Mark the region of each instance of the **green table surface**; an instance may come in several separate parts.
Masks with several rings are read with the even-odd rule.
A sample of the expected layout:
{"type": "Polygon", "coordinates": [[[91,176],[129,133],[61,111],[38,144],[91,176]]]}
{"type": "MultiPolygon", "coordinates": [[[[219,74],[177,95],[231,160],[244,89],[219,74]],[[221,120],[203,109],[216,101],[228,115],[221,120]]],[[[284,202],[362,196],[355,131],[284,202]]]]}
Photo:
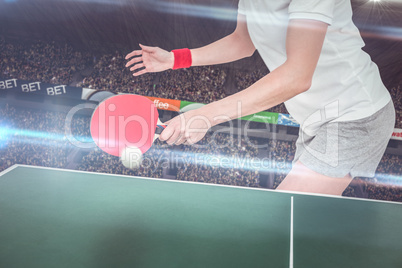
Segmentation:
{"type": "Polygon", "coordinates": [[[109,267],[179,268],[200,267],[204,268],[271,267],[278,268],[290,266],[290,254],[296,268],[319,267],[393,268],[402,267],[402,204],[277,192],[266,190],[128,177],[114,175],[20,166],[15,166],[0,176],[0,267],[14,268],[109,267]],[[291,254],[291,228],[293,232],[293,254],[291,254]],[[293,225],[291,217],[293,210],[293,225]]]}

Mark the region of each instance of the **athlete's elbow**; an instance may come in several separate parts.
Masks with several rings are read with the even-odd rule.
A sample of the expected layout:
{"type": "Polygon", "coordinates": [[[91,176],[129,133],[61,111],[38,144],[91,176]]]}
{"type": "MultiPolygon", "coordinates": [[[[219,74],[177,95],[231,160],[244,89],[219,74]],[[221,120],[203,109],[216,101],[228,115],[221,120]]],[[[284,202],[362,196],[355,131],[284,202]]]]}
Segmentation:
{"type": "Polygon", "coordinates": [[[284,86],[292,96],[295,96],[305,92],[310,89],[311,85],[311,80],[301,77],[294,77],[292,78],[287,80],[285,85],[284,86]]]}
{"type": "Polygon", "coordinates": [[[255,52],[255,48],[253,47],[248,47],[245,54],[247,55],[244,57],[249,57],[253,56],[255,52]]]}
{"type": "Polygon", "coordinates": [[[312,84],[312,76],[307,73],[300,71],[293,71],[291,75],[290,74],[290,78],[287,82],[289,83],[289,87],[291,88],[295,95],[296,95],[300,94],[309,90],[312,84]]]}
{"type": "Polygon", "coordinates": [[[232,44],[236,44],[238,51],[237,53],[240,55],[240,58],[245,58],[253,56],[254,53],[256,49],[249,36],[248,35],[240,34],[236,32],[235,32],[231,34],[232,40],[232,44]]]}
{"type": "Polygon", "coordinates": [[[298,64],[294,62],[287,61],[281,67],[282,74],[287,77],[286,81],[288,89],[289,87],[293,91],[295,95],[301,94],[301,93],[305,92],[311,88],[314,73],[314,69],[305,68],[305,65],[301,64],[298,64]]]}
{"type": "Polygon", "coordinates": [[[297,94],[297,95],[305,92],[310,89],[312,84],[312,80],[307,78],[304,78],[300,80],[296,82],[295,81],[296,88],[295,86],[295,91],[297,94]]]}

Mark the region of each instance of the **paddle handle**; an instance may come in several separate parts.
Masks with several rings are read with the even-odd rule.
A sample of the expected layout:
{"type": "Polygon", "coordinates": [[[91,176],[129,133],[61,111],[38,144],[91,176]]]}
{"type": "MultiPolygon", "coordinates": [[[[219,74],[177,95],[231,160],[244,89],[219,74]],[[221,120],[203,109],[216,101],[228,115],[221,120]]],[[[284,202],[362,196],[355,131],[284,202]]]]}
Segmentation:
{"type": "Polygon", "coordinates": [[[156,127],[155,134],[156,134],[160,135],[162,132],[167,126],[168,125],[159,125],[159,123],[156,127]]]}

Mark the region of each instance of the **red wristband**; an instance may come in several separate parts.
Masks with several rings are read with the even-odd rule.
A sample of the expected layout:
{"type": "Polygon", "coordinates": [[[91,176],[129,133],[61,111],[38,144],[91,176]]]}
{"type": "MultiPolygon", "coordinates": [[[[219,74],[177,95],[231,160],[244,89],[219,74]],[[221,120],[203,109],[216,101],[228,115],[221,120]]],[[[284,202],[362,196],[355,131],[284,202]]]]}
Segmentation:
{"type": "Polygon", "coordinates": [[[174,53],[174,64],[173,69],[187,68],[191,67],[192,63],[192,57],[190,49],[186,48],[182,49],[179,49],[171,51],[174,53]]]}

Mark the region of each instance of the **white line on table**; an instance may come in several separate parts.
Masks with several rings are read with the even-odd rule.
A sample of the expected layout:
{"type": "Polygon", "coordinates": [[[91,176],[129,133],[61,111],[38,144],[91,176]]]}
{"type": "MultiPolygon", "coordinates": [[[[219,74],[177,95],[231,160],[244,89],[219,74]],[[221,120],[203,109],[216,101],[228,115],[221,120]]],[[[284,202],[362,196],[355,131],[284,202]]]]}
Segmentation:
{"type": "Polygon", "coordinates": [[[294,199],[292,195],[291,198],[291,214],[290,231],[290,255],[289,264],[289,268],[293,268],[294,267],[293,258],[293,217],[294,203],[294,199]]]}

